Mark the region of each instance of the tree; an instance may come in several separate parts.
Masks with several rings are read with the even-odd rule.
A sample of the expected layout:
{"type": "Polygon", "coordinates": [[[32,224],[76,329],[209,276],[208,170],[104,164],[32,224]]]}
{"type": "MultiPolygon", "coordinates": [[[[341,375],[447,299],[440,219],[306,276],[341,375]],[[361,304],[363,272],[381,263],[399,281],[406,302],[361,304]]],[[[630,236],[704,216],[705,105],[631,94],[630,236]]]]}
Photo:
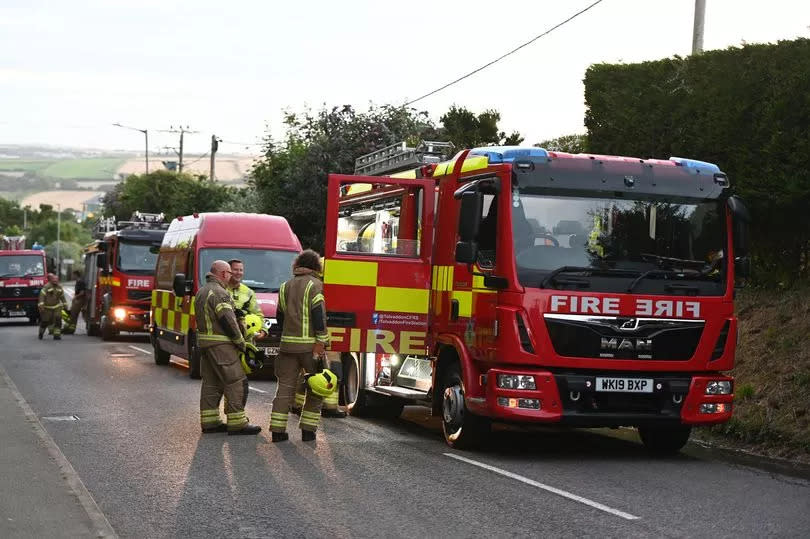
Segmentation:
{"type": "Polygon", "coordinates": [[[128,176],[125,180],[116,185],[115,189],[105,195],[104,202],[106,213],[120,219],[129,219],[134,211],[153,213],[163,213],[169,218],[198,212],[217,211],[232,198],[234,189],[207,181],[204,176],[196,178],[188,174],[179,174],[163,170],[159,170],[148,174],[128,176]]]}
{"type": "Polygon", "coordinates": [[[498,123],[500,119],[499,112],[489,109],[477,115],[465,108],[453,105],[448,112],[441,116],[443,140],[448,140],[454,144],[456,148],[461,149],[490,145],[516,145],[521,143],[524,139],[517,131],[507,136],[506,133],[498,130],[498,123]]]}
{"type": "Polygon", "coordinates": [[[586,134],[574,134],[562,136],[535,144],[536,147],[540,147],[550,151],[557,151],[571,153],[587,153],[588,149],[588,138],[586,134]]]}

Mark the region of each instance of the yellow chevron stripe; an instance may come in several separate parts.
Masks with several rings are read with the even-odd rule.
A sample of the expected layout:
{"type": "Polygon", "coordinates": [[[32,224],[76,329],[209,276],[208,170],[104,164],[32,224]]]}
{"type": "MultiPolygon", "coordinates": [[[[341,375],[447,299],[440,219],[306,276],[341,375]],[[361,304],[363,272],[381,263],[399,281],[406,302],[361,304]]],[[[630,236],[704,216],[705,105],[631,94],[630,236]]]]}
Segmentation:
{"type": "Polygon", "coordinates": [[[377,286],[378,266],[377,262],[356,261],[340,260],[332,259],[327,261],[324,278],[324,283],[329,284],[363,286],[377,286]]]}

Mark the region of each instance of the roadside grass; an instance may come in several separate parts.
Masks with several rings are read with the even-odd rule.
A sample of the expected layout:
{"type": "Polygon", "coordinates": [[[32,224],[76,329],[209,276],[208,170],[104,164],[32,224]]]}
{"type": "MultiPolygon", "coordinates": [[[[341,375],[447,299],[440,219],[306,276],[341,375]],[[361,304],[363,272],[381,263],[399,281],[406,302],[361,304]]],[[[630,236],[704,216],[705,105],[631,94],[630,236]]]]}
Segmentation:
{"type": "Polygon", "coordinates": [[[54,162],[39,172],[41,176],[68,179],[83,179],[102,180],[114,178],[117,170],[125,161],[125,159],[113,158],[84,158],[82,159],[67,159],[54,162]]]}
{"type": "Polygon", "coordinates": [[[778,457],[810,460],[810,286],[805,285],[791,290],[742,290],[737,296],[737,311],[741,336],[733,374],[735,378],[735,398],[733,418],[728,424],[698,430],[699,436],[742,444],[748,449],[778,457]]]}

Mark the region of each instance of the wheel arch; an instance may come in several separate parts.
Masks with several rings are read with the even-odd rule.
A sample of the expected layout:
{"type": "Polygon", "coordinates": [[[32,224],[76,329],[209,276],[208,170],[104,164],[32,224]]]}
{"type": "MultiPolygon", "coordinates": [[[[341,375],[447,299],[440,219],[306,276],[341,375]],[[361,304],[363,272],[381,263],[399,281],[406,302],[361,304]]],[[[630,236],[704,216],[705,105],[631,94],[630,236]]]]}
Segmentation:
{"type": "Polygon", "coordinates": [[[438,336],[435,352],[436,362],[433,372],[431,401],[433,414],[440,414],[442,402],[441,387],[441,380],[450,365],[457,362],[461,371],[462,380],[465,388],[476,387],[474,370],[471,359],[465,345],[456,335],[447,334],[438,336]]]}

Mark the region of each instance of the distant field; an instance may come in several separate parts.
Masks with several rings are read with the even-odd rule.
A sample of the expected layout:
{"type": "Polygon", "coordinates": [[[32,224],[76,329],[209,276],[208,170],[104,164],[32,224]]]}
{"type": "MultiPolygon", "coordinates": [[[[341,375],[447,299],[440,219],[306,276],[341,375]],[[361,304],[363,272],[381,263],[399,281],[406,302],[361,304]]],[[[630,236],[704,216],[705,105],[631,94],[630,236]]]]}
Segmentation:
{"type": "Polygon", "coordinates": [[[20,203],[22,207],[29,205],[33,208],[38,208],[40,204],[47,204],[55,206],[60,203],[63,210],[70,208],[81,212],[83,203],[102,193],[97,191],[79,191],[59,190],[57,191],[43,191],[25,197],[20,203]]]}
{"type": "MultiPolygon", "coordinates": [[[[225,182],[237,182],[247,175],[254,162],[254,157],[218,155],[216,161],[216,169],[215,174],[218,181],[225,182]]],[[[203,174],[208,175],[209,171],[210,161],[208,157],[202,158],[193,155],[185,157],[185,171],[194,174],[203,174]]],[[[143,174],[145,170],[145,162],[143,157],[128,159],[116,172],[123,174],[143,174]]],[[[164,168],[160,161],[168,159],[176,160],[176,158],[156,155],[150,157],[150,171],[164,168]]]]}
{"type": "Polygon", "coordinates": [[[39,173],[44,176],[68,179],[73,178],[77,179],[79,178],[99,180],[111,179],[115,177],[117,169],[126,161],[124,159],[112,158],[86,158],[82,159],[71,159],[56,161],[39,173]]]}
{"type": "Polygon", "coordinates": [[[34,172],[43,170],[55,162],[52,160],[32,160],[0,159],[0,171],[15,171],[34,172]]]}

